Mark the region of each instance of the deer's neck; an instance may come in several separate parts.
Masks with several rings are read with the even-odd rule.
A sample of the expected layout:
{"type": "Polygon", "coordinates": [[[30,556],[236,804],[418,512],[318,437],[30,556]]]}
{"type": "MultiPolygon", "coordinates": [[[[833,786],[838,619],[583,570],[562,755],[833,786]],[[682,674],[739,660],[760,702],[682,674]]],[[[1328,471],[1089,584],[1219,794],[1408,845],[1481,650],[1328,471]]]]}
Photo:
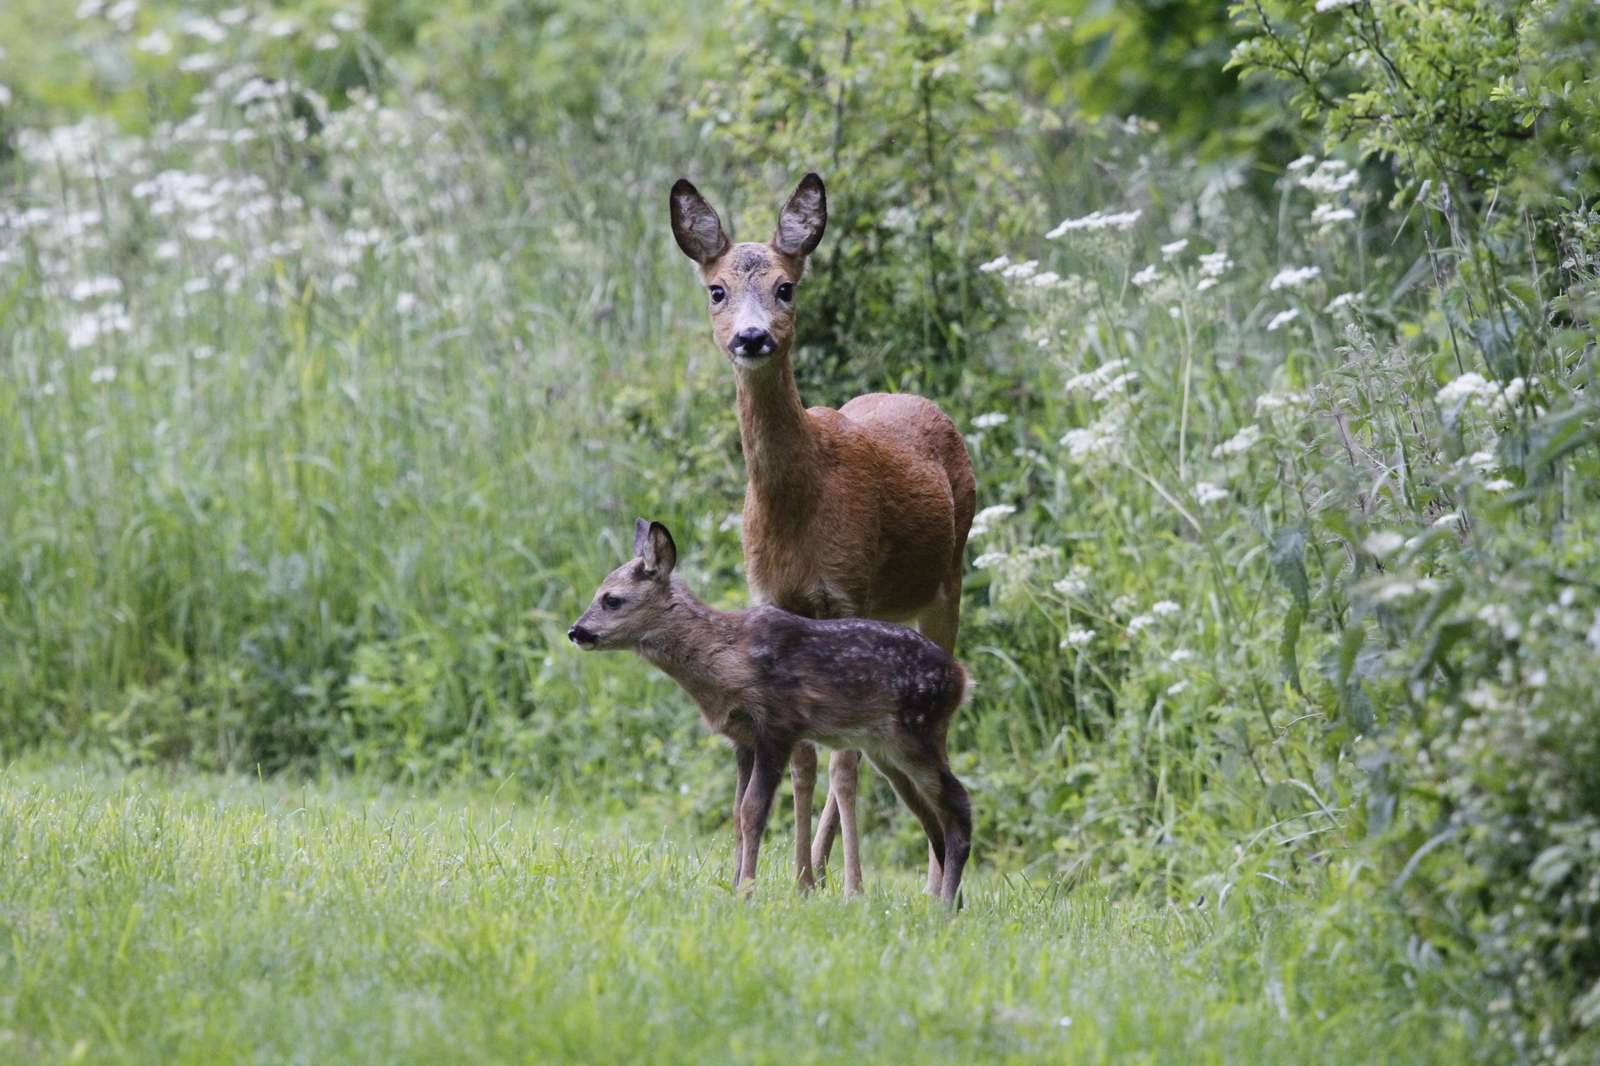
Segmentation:
{"type": "Polygon", "coordinates": [[[737,405],[742,447],[746,462],[750,491],[760,503],[794,513],[795,508],[804,506],[816,490],[818,444],[812,424],[800,400],[791,363],[786,354],[775,358],[772,365],[739,371],[737,378],[737,405]]]}
{"type": "Polygon", "coordinates": [[[681,584],[674,580],[665,621],[639,643],[638,650],[641,655],[676,681],[700,706],[711,729],[720,731],[725,724],[729,694],[740,684],[730,668],[731,653],[738,641],[740,624],[738,615],[712,609],[700,601],[681,584]]]}

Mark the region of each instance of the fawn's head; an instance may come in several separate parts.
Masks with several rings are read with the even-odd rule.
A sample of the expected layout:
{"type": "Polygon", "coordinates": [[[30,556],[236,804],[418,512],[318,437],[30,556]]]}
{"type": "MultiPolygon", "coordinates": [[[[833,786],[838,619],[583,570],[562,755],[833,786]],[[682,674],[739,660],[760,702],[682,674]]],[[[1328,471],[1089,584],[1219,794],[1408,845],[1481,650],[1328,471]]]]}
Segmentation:
{"type": "Polygon", "coordinates": [[[773,237],[767,242],[731,243],[715,210],[689,181],[681,178],[672,188],[669,199],[672,229],[679,248],[699,265],[699,273],[707,289],[713,333],[717,346],[728,354],[737,368],[750,369],[787,354],[794,338],[795,292],[809,255],[822,239],[827,217],[825,188],[819,176],[808,172],[781,211],[773,237]]]}
{"type": "Polygon", "coordinates": [[[634,558],[613,570],[600,584],[589,607],[568,631],[569,640],[583,650],[608,650],[635,646],[665,622],[671,598],[671,576],[677,557],[675,543],[665,525],[639,518],[635,524],[634,558]]]}

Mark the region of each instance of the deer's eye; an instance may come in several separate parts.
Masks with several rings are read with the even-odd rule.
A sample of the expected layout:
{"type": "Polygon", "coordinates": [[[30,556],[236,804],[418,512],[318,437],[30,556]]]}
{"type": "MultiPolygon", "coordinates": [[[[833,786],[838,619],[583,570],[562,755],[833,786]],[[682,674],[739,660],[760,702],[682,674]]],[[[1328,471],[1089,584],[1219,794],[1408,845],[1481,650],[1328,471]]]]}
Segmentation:
{"type": "Polygon", "coordinates": [[[786,303],[792,301],[794,293],[794,287],[792,283],[788,282],[783,282],[778,285],[776,289],[776,296],[779,301],[786,303]]]}
{"type": "Polygon", "coordinates": [[[712,304],[720,304],[726,297],[725,289],[719,285],[712,285],[708,289],[712,304]]]}
{"type": "Polygon", "coordinates": [[[621,607],[623,603],[622,599],[612,594],[608,593],[602,596],[601,605],[604,610],[613,611],[621,607]]]}

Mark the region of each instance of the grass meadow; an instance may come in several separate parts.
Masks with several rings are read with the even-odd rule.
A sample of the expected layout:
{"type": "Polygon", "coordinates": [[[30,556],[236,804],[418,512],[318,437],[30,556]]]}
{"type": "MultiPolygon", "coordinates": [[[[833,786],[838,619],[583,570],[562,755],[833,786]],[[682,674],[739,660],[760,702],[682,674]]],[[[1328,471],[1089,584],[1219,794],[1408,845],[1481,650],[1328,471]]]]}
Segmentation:
{"type": "Polygon", "coordinates": [[[668,823],[630,816],[598,818],[543,799],[485,788],[418,793],[343,779],[300,783],[21,765],[0,776],[0,819],[9,860],[0,876],[9,935],[0,1057],[16,1062],[419,1061],[886,1062],[1295,1062],[1332,1056],[1336,1061],[1461,1062],[1473,1049],[1461,1029],[1412,1006],[1374,1027],[1359,1006],[1382,987],[1363,959],[1318,949],[1319,923],[1302,906],[1225,913],[1161,907],[984,872],[967,883],[967,909],[953,922],[925,899],[915,869],[879,870],[864,899],[799,898],[773,863],[748,902],[729,892],[731,848],[668,823]]]}
{"type": "Polygon", "coordinates": [[[1108,1061],[1592,1061],[1600,1025],[1600,805],[1593,693],[1600,632],[1600,425],[1593,380],[1600,293],[1591,4],[1269,0],[1246,6],[1117,4],[706,5],[518,3],[193,5],[19,0],[0,11],[0,1061],[1108,1061]],[[728,360],[710,344],[703,291],[668,231],[667,188],[689,175],[743,240],[764,238],[801,173],[827,179],[830,224],[797,295],[802,399],[834,407],[869,389],[931,396],[964,432],[979,481],[958,651],[977,684],[950,737],[977,823],[964,912],[950,919],[918,893],[925,843],[880,779],[863,778],[866,899],[795,895],[783,870],[789,819],[775,816],[753,900],[730,893],[732,761],[677,687],[630,655],[580,656],[563,637],[600,578],[628,555],[636,515],[669,524],[690,586],[719,608],[747,603],[738,527],[744,479],[728,360]]]}

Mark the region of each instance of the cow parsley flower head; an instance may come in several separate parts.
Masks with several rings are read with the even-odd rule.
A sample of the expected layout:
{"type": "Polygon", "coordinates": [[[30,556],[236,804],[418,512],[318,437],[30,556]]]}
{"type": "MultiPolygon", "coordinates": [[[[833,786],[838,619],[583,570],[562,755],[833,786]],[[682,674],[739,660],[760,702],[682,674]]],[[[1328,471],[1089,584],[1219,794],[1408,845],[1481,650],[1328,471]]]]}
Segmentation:
{"type": "Polygon", "coordinates": [[[1008,504],[998,504],[984,508],[975,515],[969,533],[969,537],[980,537],[991,531],[993,527],[1016,512],[1016,508],[1008,504]]]}
{"type": "Polygon", "coordinates": [[[1304,267],[1288,267],[1281,270],[1269,281],[1269,290],[1276,291],[1285,288],[1299,288],[1305,283],[1318,277],[1321,272],[1319,267],[1313,266],[1304,267]]]}
{"type": "Polygon", "coordinates": [[[1130,280],[1134,285],[1142,287],[1151,284],[1159,278],[1159,272],[1156,266],[1152,264],[1145,267],[1132,275],[1130,280]]]}
{"type": "Polygon", "coordinates": [[[1091,628],[1071,628],[1059,644],[1062,649],[1072,648],[1077,649],[1087,646],[1096,637],[1096,631],[1091,628]]]}
{"type": "Polygon", "coordinates": [[[1291,308],[1274,315],[1268,322],[1266,328],[1267,332],[1275,332],[1290,323],[1299,317],[1299,309],[1291,308]]]}
{"type": "Polygon", "coordinates": [[[985,430],[997,427],[1008,423],[1008,415],[1001,412],[987,412],[973,418],[972,423],[975,428],[985,430]]]}
{"type": "Polygon", "coordinates": [[[1161,245],[1160,248],[1163,258],[1170,260],[1176,257],[1186,249],[1189,243],[1188,239],[1180,239],[1169,243],[1161,245]]]}
{"type": "Polygon", "coordinates": [[[1203,505],[1210,505],[1230,498],[1231,494],[1228,490],[1211,482],[1201,481],[1194,485],[1194,494],[1197,501],[1203,505]]]}
{"type": "Polygon", "coordinates": [[[1105,230],[1126,231],[1141,217],[1142,208],[1126,212],[1109,212],[1097,211],[1077,219],[1064,220],[1045,235],[1047,239],[1057,239],[1070,232],[1081,231],[1091,232],[1105,230]]]}
{"type": "Polygon", "coordinates": [[[1214,458],[1225,458],[1242,454],[1249,450],[1262,439],[1262,432],[1259,425],[1251,424],[1242,428],[1230,439],[1214,448],[1212,454],[1214,458]]]}

